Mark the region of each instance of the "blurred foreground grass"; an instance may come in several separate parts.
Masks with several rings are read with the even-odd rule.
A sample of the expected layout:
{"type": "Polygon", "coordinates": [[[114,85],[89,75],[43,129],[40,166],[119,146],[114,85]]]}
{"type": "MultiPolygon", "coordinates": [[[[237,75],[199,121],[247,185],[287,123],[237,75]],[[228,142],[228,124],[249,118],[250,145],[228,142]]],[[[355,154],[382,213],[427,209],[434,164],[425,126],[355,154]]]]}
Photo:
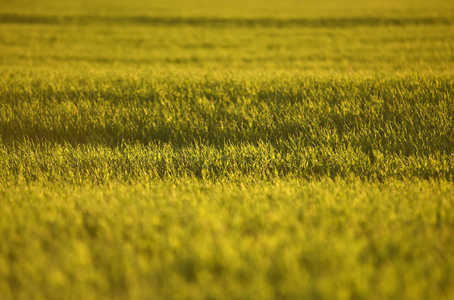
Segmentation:
{"type": "Polygon", "coordinates": [[[257,183],[246,182],[214,185],[193,181],[174,184],[165,181],[148,185],[123,185],[113,184],[109,187],[58,187],[36,185],[1,188],[0,253],[0,291],[3,299],[113,299],[189,299],[213,298],[218,299],[279,299],[450,299],[453,294],[454,242],[454,196],[451,182],[392,182],[384,184],[322,180],[314,181],[277,181],[257,183]]]}

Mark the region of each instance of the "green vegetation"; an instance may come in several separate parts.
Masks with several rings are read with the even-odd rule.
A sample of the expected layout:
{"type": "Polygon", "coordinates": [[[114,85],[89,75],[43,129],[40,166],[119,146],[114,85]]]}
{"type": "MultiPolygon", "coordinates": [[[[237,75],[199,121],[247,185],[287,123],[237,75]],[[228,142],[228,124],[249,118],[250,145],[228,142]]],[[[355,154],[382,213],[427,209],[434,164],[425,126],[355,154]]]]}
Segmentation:
{"type": "Polygon", "coordinates": [[[454,5],[453,1],[292,1],[206,1],[8,1],[0,0],[0,299],[186,299],[211,298],[274,299],[451,299],[454,295],[454,89],[454,5]]]}
{"type": "Polygon", "coordinates": [[[399,182],[384,184],[322,180],[313,182],[281,181],[271,183],[213,185],[191,181],[173,186],[168,182],[132,186],[116,185],[101,188],[71,187],[16,186],[2,190],[0,230],[3,241],[0,245],[1,257],[1,290],[4,298],[25,299],[38,295],[45,299],[96,299],[129,298],[144,299],[169,298],[174,299],[227,298],[271,299],[278,298],[305,299],[409,299],[449,299],[454,293],[453,277],[454,259],[454,196],[451,183],[399,182]]]}
{"type": "Polygon", "coordinates": [[[301,178],[352,176],[364,179],[409,178],[439,178],[452,180],[454,172],[454,113],[454,81],[448,76],[407,77],[387,79],[317,79],[280,76],[263,76],[258,79],[235,78],[231,75],[225,79],[176,77],[144,80],[135,78],[54,79],[50,82],[34,78],[29,81],[22,80],[18,86],[15,76],[2,82],[1,134],[3,141],[0,151],[1,179],[10,182],[43,180],[57,182],[69,182],[90,181],[97,182],[146,180],[150,179],[192,177],[214,181],[244,176],[262,179],[286,176],[301,178]]]}

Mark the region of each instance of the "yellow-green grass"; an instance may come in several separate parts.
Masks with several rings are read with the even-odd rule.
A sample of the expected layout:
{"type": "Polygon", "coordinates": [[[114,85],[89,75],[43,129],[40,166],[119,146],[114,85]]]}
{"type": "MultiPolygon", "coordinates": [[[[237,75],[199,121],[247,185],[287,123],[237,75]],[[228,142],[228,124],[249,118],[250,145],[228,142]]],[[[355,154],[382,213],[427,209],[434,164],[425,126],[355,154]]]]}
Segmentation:
{"type": "Polygon", "coordinates": [[[151,74],[147,76],[123,76],[95,75],[84,77],[53,77],[47,81],[43,75],[25,76],[12,74],[1,81],[0,133],[3,141],[0,150],[0,177],[4,182],[35,181],[70,182],[89,181],[101,183],[113,180],[127,181],[190,177],[215,181],[244,176],[265,179],[276,177],[317,178],[324,177],[355,177],[374,180],[414,178],[428,179],[432,178],[453,179],[454,150],[454,93],[452,76],[447,75],[359,78],[338,77],[316,78],[294,74],[273,75],[267,73],[256,75],[197,76],[175,75],[161,77],[151,74]]]}
{"type": "Polygon", "coordinates": [[[454,196],[451,182],[440,181],[392,182],[381,184],[356,181],[276,181],[272,182],[243,182],[213,185],[194,181],[174,183],[165,181],[151,184],[127,185],[113,184],[105,187],[21,185],[0,189],[1,202],[0,237],[0,293],[3,299],[205,299],[421,299],[451,299],[453,294],[454,242],[454,196]]]}
{"type": "Polygon", "coordinates": [[[94,1],[0,1],[0,299],[422,299],[450,299],[454,297],[454,183],[454,2],[446,0],[426,1],[253,1],[94,1]]]}

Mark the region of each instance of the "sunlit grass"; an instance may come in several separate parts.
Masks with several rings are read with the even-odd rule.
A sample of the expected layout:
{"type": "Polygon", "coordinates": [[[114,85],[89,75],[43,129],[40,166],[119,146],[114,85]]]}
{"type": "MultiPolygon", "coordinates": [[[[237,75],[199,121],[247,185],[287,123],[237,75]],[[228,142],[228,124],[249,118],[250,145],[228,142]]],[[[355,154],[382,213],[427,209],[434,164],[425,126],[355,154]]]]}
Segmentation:
{"type": "Polygon", "coordinates": [[[454,294],[454,185],[454,29],[454,2],[446,0],[422,1],[234,1],[54,1],[0,1],[0,299],[452,299],[454,294]]]}
{"type": "Polygon", "coordinates": [[[449,299],[453,293],[452,276],[454,244],[452,238],[454,225],[452,184],[445,182],[395,182],[382,184],[323,180],[314,182],[277,180],[273,183],[253,183],[245,181],[236,184],[214,185],[193,181],[174,184],[167,182],[129,186],[115,184],[110,187],[69,187],[18,186],[0,189],[1,229],[0,257],[3,261],[0,271],[1,291],[4,298],[24,299],[37,294],[47,299],[162,298],[258,298],[262,299],[287,298],[370,298],[375,299],[392,298],[449,299]]]}

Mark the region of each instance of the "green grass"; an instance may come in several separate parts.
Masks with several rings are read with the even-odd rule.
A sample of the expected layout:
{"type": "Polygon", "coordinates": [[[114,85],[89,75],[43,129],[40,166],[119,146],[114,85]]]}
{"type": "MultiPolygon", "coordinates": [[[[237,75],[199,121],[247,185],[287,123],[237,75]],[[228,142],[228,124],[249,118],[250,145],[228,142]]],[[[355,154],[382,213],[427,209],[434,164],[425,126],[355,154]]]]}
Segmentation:
{"type": "Polygon", "coordinates": [[[70,187],[16,186],[2,190],[0,233],[5,243],[0,244],[2,264],[0,271],[3,298],[25,299],[39,295],[44,299],[164,298],[267,299],[281,298],[314,299],[448,299],[453,295],[454,241],[454,197],[451,183],[419,181],[411,183],[397,182],[383,184],[321,180],[316,182],[296,181],[278,181],[271,183],[213,185],[191,181],[173,185],[168,182],[145,185],[126,186],[115,184],[109,187],[70,187]]]}
{"type": "Polygon", "coordinates": [[[449,0],[425,1],[132,1],[0,1],[0,299],[452,299],[454,295],[454,206],[454,4],[449,0]]]}
{"type": "Polygon", "coordinates": [[[348,74],[353,73],[380,74],[416,72],[420,73],[447,72],[454,67],[452,52],[454,19],[439,18],[429,19],[385,19],[381,25],[381,19],[337,19],[322,21],[298,21],[290,22],[262,19],[249,21],[242,19],[224,21],[217,19],[210,21],[185,19],[166,22],[167,18],[139,21],[107,18],[98,20],[93,16],[93,24],[69,20],[48,24],[45,19],[28,23],[12,18],[11,22],[0,23],[1,30],[0,45],[2,64],[17,72],[17,66],[50,69],[72,69],[105,70],[109,72],[123,70],[132,73],[150,70],[166,74],[170,70],[177,69],[178,73],[198,73],[211,70],[223,73],[228,70],[236,74],[239,68],[254,73],[261,71],[294,71],[321,74],[348,74]]]}
{"type": "Polygon", "coordinates": [[[27,81],[21,76],[12,75],[1,83],[2,108],[0,112],[2,144],[0,148],[0,178],[7,182],[44,180],[69,182],[90,181],[101,183],[113,180],[126,181],[189,177],[217,181],[242,176],[264,179],[287,176],[301,178],[337,177],[382,180],[389,178],[453,179],[454,115],[454,83],[451,76],[415,76],[372,78],[315,78],[304,76],[283,74],[278,76],[268,75],[237,77],[230,75],[218,78],[175,76],[159,78],[155,76],[123,77],[57,78],[49,82],[37,76],[27,81]]]}

